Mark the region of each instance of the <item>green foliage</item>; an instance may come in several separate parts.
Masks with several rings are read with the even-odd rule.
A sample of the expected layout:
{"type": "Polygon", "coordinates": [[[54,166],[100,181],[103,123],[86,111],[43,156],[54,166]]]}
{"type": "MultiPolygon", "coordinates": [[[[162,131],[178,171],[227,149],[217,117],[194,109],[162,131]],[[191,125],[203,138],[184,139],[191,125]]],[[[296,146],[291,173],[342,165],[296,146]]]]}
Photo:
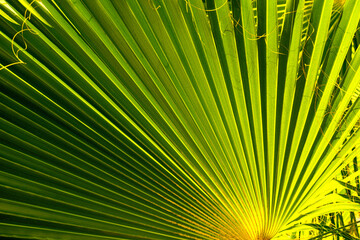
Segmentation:
{"type": "Polygon", "coordinates": [[[0,0],[0,160],[0,237],[24,239],[157,239],[323,239],[359,239],[360,190],[358,164],[360,153],[360,33],[358,29],[360,17],[360,1],[308,0],[205,0],[136,0],[8,1],[0,0]]]}

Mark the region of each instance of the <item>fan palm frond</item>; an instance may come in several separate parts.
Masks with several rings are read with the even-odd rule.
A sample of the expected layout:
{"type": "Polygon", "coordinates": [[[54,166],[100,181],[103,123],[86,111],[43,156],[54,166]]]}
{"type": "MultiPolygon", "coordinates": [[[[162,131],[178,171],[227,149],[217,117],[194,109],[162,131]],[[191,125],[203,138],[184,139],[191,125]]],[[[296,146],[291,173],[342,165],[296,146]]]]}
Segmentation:
{"type": "MultiPolygon", "coordinates": [[[[41,0],[1,1],[0,5],[1,101],[0,188],[0,236],[7,237],[49,239],[265,239],[284,236],[298,228],[310,227],[321,235],[327,232],[338,233],[340,226],[328,225],[335,213],[346,212],[355,214],[360,211],[359,200],[347,196],[359,186],[346,183],[358,178],[358,172],[338,178],[344,168],[360,155],[360,101],[359,97],[360,77],[359,23],[360,1],[256,0],[197,0],[59,1],[41,0]],[[319,223],[308,221],[322,215],[331,217],[319,223]]],[[[339,232],[344,238],[358,234],[339,232]]]]}

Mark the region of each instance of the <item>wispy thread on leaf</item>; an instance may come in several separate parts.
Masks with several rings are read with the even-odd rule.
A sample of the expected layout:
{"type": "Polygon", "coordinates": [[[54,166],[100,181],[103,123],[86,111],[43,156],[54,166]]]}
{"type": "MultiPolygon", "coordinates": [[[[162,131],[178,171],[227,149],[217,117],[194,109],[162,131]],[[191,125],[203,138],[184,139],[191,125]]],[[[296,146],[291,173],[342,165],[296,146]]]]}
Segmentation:
{"type": "Polygon", "coordinates": [[[156,11],[161,7],[161,5],[155,6],[154,0],[148,0],[148,2],[151,8],[156,11]]]}
{"type": "Polygon", "coordinates": [[[229,4],[228,1],[229,0],[225,0],[223,4],[222,3],[219,7],[212,9],[207,9],[196,6],[195,5],[190,3],[190,0],[184,0],[186,3],[186,8],[188,11],[188,7],[197,9],[203,11],[208,12],[212,12],[216,11],[229,4]]]}
{"type": "MultiPolygon", "coordinates": [[[[31,18],[32,14],[28,9],[25,9],[24,15],[24,19],[21,25],[21,30],[16,33],[13,37],[11,41],[11,48],[14,55],[17,60],[17,62],[14,62],[0,67],[0,70],[2,70],[18,64],[27,64],[21,60],[19,56],[19,53],[23,51],[26,51],[28,46],[24,37],[24,32],[28,32],[32,34],[37,34],[36,31],[35,31],[28,26],[27,23],[31,18]],[[16,37],[20,34],[21,34],[22,41],[24,45],[24,47],[22,48],[20,48],[15,51],[15,41],[16,37]]],[[[30,6],[35,2],[38,0],[34,0],[30,3],[29,7],[30,6]]]]}

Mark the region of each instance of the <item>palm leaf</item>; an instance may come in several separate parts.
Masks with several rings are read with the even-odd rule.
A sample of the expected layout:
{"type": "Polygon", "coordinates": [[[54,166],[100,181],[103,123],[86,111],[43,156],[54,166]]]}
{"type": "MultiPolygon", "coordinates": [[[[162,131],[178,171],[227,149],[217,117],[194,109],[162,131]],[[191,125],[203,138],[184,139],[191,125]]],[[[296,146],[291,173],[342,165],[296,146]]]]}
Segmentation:
{"type": "MultiPolygon", "coordinates": [[[[0,237],[57,239],[269,239],[295,230],[299,223],[320,215],[343,212],[360,212],[360,203],[342,196],[353,189],[341,184],[341,180],[358,179],[358,171],[335,182],[344,167],[359,156],[360,123],[360,61],[359,38],[360,0],[337,1],[206,0],[71,1],[0,1],[1,102],[0,199],[0,237]]],[[[326,232],[339,233],[331,226],[322,224],[326,232]]],[[[319,230],[317,223],[308,223],[307,227],[319,230]]],[[[338,236],[349,237],[341,231],[338,236]]]]}

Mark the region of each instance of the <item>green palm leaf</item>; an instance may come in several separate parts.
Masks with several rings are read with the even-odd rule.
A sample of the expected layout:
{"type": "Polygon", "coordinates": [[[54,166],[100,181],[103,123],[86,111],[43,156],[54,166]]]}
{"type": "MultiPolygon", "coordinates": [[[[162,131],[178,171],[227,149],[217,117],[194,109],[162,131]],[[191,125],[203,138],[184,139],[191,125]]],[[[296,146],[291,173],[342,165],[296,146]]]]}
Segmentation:
{"type": "Polygon", "coordinates": [[[339,178],[342,169],[359,157],[360,137],[360,59],[359,40],[360,0],[338,1],[206,0],[79,1],[14,1],[0,1],[0,68],[1,100],[0,237],[51,239],[260,239],[281,238],[298,230],[316,232],[322,236],[359,237],[357,230],[350,233],[341,230],[345,225],[329,225],[336,213],[340,222],[349,219],[357,229],[355,214],[360,211],[359,200],[349,197],[359,193],[357,162],[352,173],[339,178]],[[327,216],[321,223],[313,221],[319,216],[327,216]]]}

